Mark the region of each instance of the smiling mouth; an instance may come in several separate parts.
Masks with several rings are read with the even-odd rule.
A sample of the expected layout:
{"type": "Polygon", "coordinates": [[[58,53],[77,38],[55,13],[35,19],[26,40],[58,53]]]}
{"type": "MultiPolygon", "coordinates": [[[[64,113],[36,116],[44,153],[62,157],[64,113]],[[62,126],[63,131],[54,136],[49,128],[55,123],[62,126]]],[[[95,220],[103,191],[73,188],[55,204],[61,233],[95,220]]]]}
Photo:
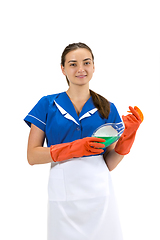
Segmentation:
{"type": "Polygon", "coordinates": [[[83,78],[87,76],[88,75],[80,75],[75,77],[82,78],[83,78]]]}

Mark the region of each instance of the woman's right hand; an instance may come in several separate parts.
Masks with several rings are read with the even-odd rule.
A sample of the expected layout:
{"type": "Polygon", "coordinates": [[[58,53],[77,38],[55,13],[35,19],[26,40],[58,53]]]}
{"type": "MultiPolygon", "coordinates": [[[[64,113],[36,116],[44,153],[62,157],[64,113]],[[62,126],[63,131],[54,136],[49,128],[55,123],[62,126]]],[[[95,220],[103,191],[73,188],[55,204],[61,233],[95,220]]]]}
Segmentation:
{"type": "Polygon", "coordinates": [[[106,146],[103,144],[102,143],[106,141],[103,139],[98,138],[94,137],[87,137],[85,138],[76,140],[72,142],[59,144],[50,146],[50,150],[51,156],[54,162],[57,162],[66,160],[77,157],[75,158],[86,156],[95,155],[103,153],[105,151],[101,148],[103,148],[106,146]]]}

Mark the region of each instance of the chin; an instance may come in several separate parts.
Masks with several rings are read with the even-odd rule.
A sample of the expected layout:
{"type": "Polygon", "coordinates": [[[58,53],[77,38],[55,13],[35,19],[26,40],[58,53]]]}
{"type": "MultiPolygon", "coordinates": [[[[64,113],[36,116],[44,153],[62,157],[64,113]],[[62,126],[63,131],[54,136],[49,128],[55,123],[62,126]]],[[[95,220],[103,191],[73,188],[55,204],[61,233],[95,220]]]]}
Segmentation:
{"type": "Polygon", "coordinates": [[[91,79],[83,78],[85,79],[78,79],[80,80],[76,81],[78,85],[79,84],[81,85],[88,84],[89,83],[91,79]]]}

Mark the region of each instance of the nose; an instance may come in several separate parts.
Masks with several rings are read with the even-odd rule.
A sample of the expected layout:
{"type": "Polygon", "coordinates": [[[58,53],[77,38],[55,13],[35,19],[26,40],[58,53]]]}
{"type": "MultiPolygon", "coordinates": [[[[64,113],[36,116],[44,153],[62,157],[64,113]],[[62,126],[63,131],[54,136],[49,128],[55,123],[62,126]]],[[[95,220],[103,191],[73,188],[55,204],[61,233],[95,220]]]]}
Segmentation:
{"type": "Polygon", "coordinates": [[[79,65],[78,73],[84,72],[83,65],[79,65]]]}

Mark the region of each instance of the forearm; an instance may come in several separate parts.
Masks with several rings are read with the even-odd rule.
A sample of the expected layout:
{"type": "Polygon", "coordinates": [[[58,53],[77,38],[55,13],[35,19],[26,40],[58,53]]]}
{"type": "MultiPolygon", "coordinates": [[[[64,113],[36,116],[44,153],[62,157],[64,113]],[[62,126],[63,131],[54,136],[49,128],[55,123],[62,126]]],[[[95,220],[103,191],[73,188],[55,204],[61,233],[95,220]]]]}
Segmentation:
{"type": "Polygon", "coordinates": [[[104,159],[108,167],[109,171],[111,171],[116,168],[116,167],[121,161],[124,157],[124,155],[121,155],[115,152],[113,148],[110,152],[109,151],[105,157],[104,155],[104,159]]]}
{"type": "Polygon", "coordinates": [[[42,164],[49,163],[53,162],[52,157],[51,159],[50,148],[46,147],[36,147],[32,149],[28,149],[27,155],[28,161],[30,165],[38,164],[42,164]]]}

